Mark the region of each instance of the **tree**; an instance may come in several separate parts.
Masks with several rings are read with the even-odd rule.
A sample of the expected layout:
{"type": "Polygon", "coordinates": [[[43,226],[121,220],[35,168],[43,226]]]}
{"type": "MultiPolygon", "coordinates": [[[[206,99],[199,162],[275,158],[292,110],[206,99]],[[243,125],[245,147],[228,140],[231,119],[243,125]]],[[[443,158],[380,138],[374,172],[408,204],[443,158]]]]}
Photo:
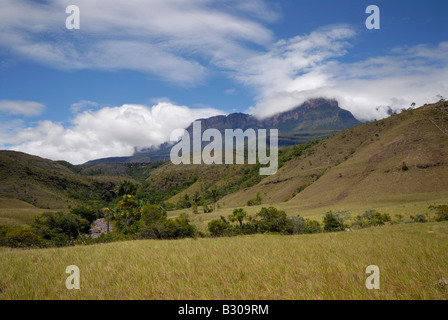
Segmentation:
{"type": "Polygon", "coordinates": [[[163,220],[167,218],[167,214],[165,209],[160,206],[154,205],[147,205],[142,208],[141,213],[141,220],[144,224],[148,226],[153,225],[158,221],[159,221],[163,220]]]}
{"type": "Polygon", "coordinates": [[[274,207],[267,208],[262,208],[260,212],[256,216],[261,217],[261,221],[259,221],[259,231],[264,232],[273,232],[288,233],[289,226],[290,222],[287,217],[286,213],[277,209],[274,207]]]}
{"type": "Polygon", "coordinates": [[[215,188],[210,191],[210,196],[213,202],[214,207],[213,208],[215,212],[216,209],[216,203],[219,197],[219,191],[215,188]]]}
{"type": "Polygon", "coordinates": [[[119,205],[120,208],[125,210],[126,212],[126,216],[129,217],[133,216],[133,209],[137,207],[138,204],[134,197],[135,196],[133,196],[129,194],[124,194],[126,195],[123,195],[121,200],[118,205],[119,205]]]}
{"type": "Polygon", "coordinates": [[[111,209],[107,207],[103,208],[102,209],[103,216],[106,215],[107,215],[107,232],[109,232],[109,228],[110,220],[111,209]]]}
{"type": "Polygon", "coordinates": [[[115,191],[118,196],[122,196],[127,195],[135,196],[137,192],[137,186],[130,181],[126,180],[124,180],[117,186],[116,191],[115,191]]]}
{"type": "Polygon", "coordinates": [[[232,215],[229,216],[229,220],[230,222],[234,222],[238,221],[240,228],[242,231],[243,225],[243,221],[246,216],[247,216],[247,212],[243,209],[241,208],[237,208],[239,209],[234,209],[232,215]]]}
{"type": "Polygon", "coordinates": [[[190,200],[190,198],[188,194],[185,194],[182,200],[179,201],[177,206],[179,207],[177,208],[191,208],[192,204],[190,200]]]}

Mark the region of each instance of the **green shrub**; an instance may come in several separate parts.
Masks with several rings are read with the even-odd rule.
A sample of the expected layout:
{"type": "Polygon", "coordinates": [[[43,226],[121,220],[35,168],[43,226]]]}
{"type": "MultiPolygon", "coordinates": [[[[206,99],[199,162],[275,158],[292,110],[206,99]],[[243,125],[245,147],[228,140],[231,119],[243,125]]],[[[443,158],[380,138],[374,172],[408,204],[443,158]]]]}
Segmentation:
{"type": "Polygon", "coordinates": [[[203,212],[205,213],[209,213],[213,212],[213,207],[206,205],[204,205],[203,208],[203,212]]]}
{"type": "Polygon", "coordinates": [[[195,237],[197,231],[195,226],[191,225],[187,215],[186,214],[182,214],[174,220],[170,219],[166,220],[163,226],[163,230],[161,230],[161,237],[164,239],[178,239],[190,237],[195,237]]]}
{"type": "Polygon", "coordinates": [[[40,247],[42,244],[42,239],[33,229],[29,228],[16,227],[7,233],[4,238],[5,244],[10,247],[17,248],[40,247]]]}
{"type": "Polygon", "coordinates": [[[293,217],[288,217],[289,222],[287,230],[289,234],[300,234],[305,233],[306,224],[306,220],[303,217],[299,216],[291,216],[293,217]]]}
{"type": "Polygon", "coordinates": [[[407,162],[403,162],[402,165],[402,170],[404,171],[408,171],[409,169],[409,168],[406,163],[407,162]]]}
{"type": "Polygon", "coordinates": [[[232,234],[232,227],[230,223],[223,217],[221,215],[221,218],[217,220],[213,220],[208,223],[208,230],[212,236],[217,237],[223,236],[227,236],[232,234]]]}
{"type": "Polygon", "coordinates": [[[146,205],[141,209],[141,213],[140,218],[144,225],[149,226],[150,226],[157,222],[157,221],[164,220],[167,218],[167,214],[165,209],[163,207],[155,205],[146,205]]]}
{"type": "Polygon", "coordinates": [[[253,206],[260,205],[262,202],[262,197],[261,199],[260,195],[258,191],[257,194],[256,198],[248,200],[246,204],[248,205],[246,206],[253,206]]]}
{"type": "Polygon", "coordinates": [[[326,213],[323,220],[324,230],[328,232],[340,231],[344,230],[346,226],[344,224],[342,219],[340,218],[335,214],[334,215],[331,211],[326,213]]]}
{"type": "Polygon", "coordinates": [[[91,223],[96,219],[97,219],[97,215],[95,211],[93,209],[82,206],[80,207],[72,208],[70,211],[70,213],[77,215],[84,219],[85,219],[91,223]]]}
{"type": "Polygon", "coordinates": [[[428,221],[427,217],[423,214],[422,213],[418,213],[414,218],[413,216],[413,221],[419,223],[426,223],[428,221]]]}
{"type": "Polygon", "coordinates": [[[322,232],[321,224],[317,221],[308,219],[306,219],[304,233],[310,234],[314,233],[318,233],[322,232]]]}
{"type": "Polygon", "coordinates": [[[190,220],[186,214],[182,214],[175,219],[167,219],[165,215],[160,215],[158,219],[152,219],[150,224],[139,223],[133,224],[138,227],[130,234],[134,233],[138,238],[151,239],[177,239],[189,237],[196,237],[198,233],[196,227],[190,224],[190,220]]]}
{"type": "Polygon", "coordinates": [[[288,229],[290,228],[290,221],[287,217],[286,213],[284,211],[280,211],[273,207],[265,208],[264,206],[259,213],[255,216],[262,218],[257,223],[258,227],[258,231],[263,233],[267,232],[271,232],[288,233],[288,229]]]}
{"type": "Polygon", "coordinates": [[[7,243],[5,239],[6,234],[12,230],[13,228],[9,226],[5,225],[0,225],[0,246],[7,246],[7,243]]]}
{"type": "Polygon", "coordinates": [[[436,221],[447,221],[448,219],[448,205],[443,205],[433,206],[433,205],[428,207],[430,208],[428,209],[436,211],[436,221]]]}
{"type": "Polygon", "coordinates": [[[374,226],[381,226],[385,224],[387,222],[391,222],[391,218],[388,214],[384,214],[380,213],[375,210],[369,210],[360,215],[357,216],[355,221],[352,226],[357,227],[364,228],[374,226]]]}
{"type": "Polygon", "coordinates": [[[85,219],[80,218],[79,216],[71,213],[55,212],[56,213],[51,212],[36,216],[35,216],[34,220],[30,225],[36,232],[40,236],[45,240],[49,240],[53,245],[60,246],[68,245],[82,233],[88,233],[90,229],[90,223],[85,219]]]}

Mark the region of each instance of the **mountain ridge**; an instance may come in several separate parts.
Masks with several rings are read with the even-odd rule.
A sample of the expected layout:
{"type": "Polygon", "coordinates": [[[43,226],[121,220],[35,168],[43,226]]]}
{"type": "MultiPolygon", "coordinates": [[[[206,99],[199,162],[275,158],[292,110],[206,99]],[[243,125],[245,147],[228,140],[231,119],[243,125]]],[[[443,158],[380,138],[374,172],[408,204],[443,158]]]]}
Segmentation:
{"type": "MultiPolygon", "coordinates": [[[[219,115],[207,118],[203,118],[195,120],[200,122],[202,132],[208,129],[216,129],[223,133],[227,129],[279,129],[279,146],[288,146],[307,142],[315,138],[322,138],[341,131],[358,125],[362,123],[353,116],[350,112],[339,107],[338,102],[333,99],[315,98],[317,99],[311,99],[286,112],[280,112],[270,117],[265,118],[261,120],[252,115],[239,112],[226,115],[219,115]]],[[[169,159],[169,152],[174,143],[165,142],[157,147],[148,148],[135,152],[132,156],[122,157],[113,157],[91,160],[85,164],[109,162],[142,162],[165,161],[169,159]]],[[[193,122],[186,129],[192,136],[193,130],[193,122]]]]}
{"type": "MultiPolygon", "coordinates": [[[[389,208],[393,204],[395,210],[403,205],[410,212],[427,208],[431,204],[448,200],[448,102],[440,102],[403,112],[381,120],[363,124],[322,140],[314,141],[304,145],[297,145],[279,150],[279,169],[275,175],[260,178],[257,165],[175,165],[168,161],[163,163],[137,164],[128,163],[73,166],[68,163],[48,160],[18,152],[0,150],[0,197],[23,200],[40,208],[63,209],[86,201],[101,200],[105,202],[113,196],[113,188],[122,180],[130,180],[140,185],[139,197],[154,203],[164,202],[170,209],[177,208],[187,196],[192,197],[195,193],[205,197],[211,189],[219,190],[220,196],[216,203],[217,211],[210,214],[197,216],[204,226],[208,221],[239,207],[255,210],[260,207],[248,208],[247,203],[258,195],[262,198],[260,206],[274,205],[291,214],[315,212],[321,214],[328,210],[363,210],[375,208],[389,208]]],[[[172,211],[169,216],[176,216],[187,209],[172,211]]]]}

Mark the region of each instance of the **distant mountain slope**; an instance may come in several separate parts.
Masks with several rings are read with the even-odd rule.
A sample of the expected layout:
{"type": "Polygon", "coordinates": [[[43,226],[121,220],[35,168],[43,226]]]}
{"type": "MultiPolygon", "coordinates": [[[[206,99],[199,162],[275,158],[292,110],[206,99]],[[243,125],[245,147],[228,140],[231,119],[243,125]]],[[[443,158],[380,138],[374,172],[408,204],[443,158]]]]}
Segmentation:
{"type": "Polygon", "coordinates": [[[312,99],[289,111],[277,114],[262,121],[263,127],[270,128],[278,128],[280,132],[298,132],[307,131],[307,132],[328,130],[333,131],[342,130],[354,127],[361,124],[349,111],[340,108],[336,100],[329,100],[320,98],[318,99],[312,99]]]}
{"type": "Polygon", "coordinates": [[[441,102],[401,113],[382,120],[361,125],[329,138],[315,146],[303,155],[287,162],[275,175],[268,177],[255,186],[227,196],[220,201],[227,206],[242,206],[259,192],[266,203],[275,203],[287,201],[291,205],[306,208],[317,207],[339,203],[396,202],[422,199],[423,200],[446,195],[448,198],[448,102],[441,102]]]}
{"type": "MultiPolygon", "coordinates": [[[[205,130],[210,128],[219,129],[222,133],[226,129],[235,129],[239,128],[244,130],[248,128],[253,128],[278,129],[280,133],[297,132],[330,131],[344,130],[362,124],[350,112],[339,108],[337,100],[329,100],[320,98],[309,100],[301,105],[287,112],[278,113],[273,116],[260,120],[251,115],[240,113],[236,113],[225,116],[217,116],[205,119],[198,119],[201,123],[202,129],[205,130]]],[[[192,133],[192,124],[187,129],[188,133],[192,133]]]]}
{"type": "MultiPolygon", "coordinates": [[[[361,124],[349,111],[344,110],[339,107],[337,101],[320,98],[310,100],[297,107],[292,110],[274,115],[265,119],[260,120],[251,115],[242,113],[235,113],[227,115],[221,115],[203,119],[198,119],[201,123],[201,127],[202,131],[213,128],[218,130],[224,133],[225,129],[240,129],[245,130],[249,128],[258,129],[279,129],[279,146],[288,146],[307,142],[315,138],[321,138],[326,137],[332,134],[361,124]]],[[[115,162],[143,162],[164,161],[169,160],[169,157],[172,144],[166,142],[158,147],[154,147],[136,152],[133,156],[98,159],[89,161],[88,164],[94,163],[115,162]]],[[[193,123],[186,129],[191,135],[193,132],[193,123]]]]}
{"type": "Polygon", "coordinates": [[[126,177],[134,177],[143,181],[139,196],[150,201],[164,201],[173,205],[177,204],[188,195],[191,199],[195,192],[204,197],[212,189],[217,189],[222,197],[217,201],[220,208],[232,208],[246,206],[248,200],[253,199],[259,194],[263,205],[280,205],[293,213],[300,213],[301,209],[347,207],[350,203],[368,206],[424,201],[429,205],[435,199],[448,199],[448,102],[441,102],[401,113],[382,120],[360,125],[321,141],[291,147],[280,150],[279,157],[280,168],[275,175],[264,177],[259,175],[259,165],[174,165],[170,162],[149,164],[132,164],[128,163],[108,164],[99,163],[77,166],[64,162],[56,162],[18,152],[0,150],[0,197],[23,200],[40,208],[63,209],[91,200],[104,200],[115,185],[126,177]],[[115,177],[104,176],[113,169],[115,177]]]}

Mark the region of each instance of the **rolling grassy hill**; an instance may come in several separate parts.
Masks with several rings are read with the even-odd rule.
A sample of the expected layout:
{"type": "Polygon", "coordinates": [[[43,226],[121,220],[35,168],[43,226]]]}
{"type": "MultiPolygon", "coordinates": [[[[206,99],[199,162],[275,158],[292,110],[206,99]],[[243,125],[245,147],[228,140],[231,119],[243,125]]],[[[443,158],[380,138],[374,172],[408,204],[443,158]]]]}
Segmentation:
{"type": "MultiPolygon", "coordinates": [[[[426,212],[428,205],[448,202],[448,102],[441,102],[401,113],[379,121],[363,124],[318,142],[282,149],[279,154],[280,170],[273,176],[263,177],[258,174],[258,165],[174,165],[170,162],[146,164],[118,163],[93,163],[80,166],[74,166],[64,162],[55,162],[16,152],[0,151],[0,196],[25,201],[39,208],[50,209],[63,209],[88,200],[101,200],[114,185],[124,179],[134,178],[141,182],[140,198],[177,204],[186,195],[191,196],[197,192],[204,197],[210,189],[218,189],[221,198],[217,203],[217,210],[210,214],[193,216],[192,220],[204,227],[209,220],[229,215],[234,208],[246,206],[248,200],[255,198],[259,193],[263,205],[246,208],[250,214],[255,214],[262,206],[273,205],[293,215],[320,217],[327,211],[348,211],[357,214],[372,208],[394,214],[426,212]]],[[[181,209],[168,214],[174,217],[192,209],[181,209]]]]}
{"type": "MultiPolygon", "coordinates": [[[[275,175],[263,178],[258,176],[259,181],[246,172],[250,166],[200,165],[175,165],[167,163],[150,173],[147,183],[155,188],[164,188],[167,181],[185,181],[183,177],[195,176],[195,180],[166,201],[176,203],[186,194],[190,195],[214,187],[223,189],[225,196],[218,201],[218,209],[211,214],[192,216],[193,220],[204,228],[209,220],[229,215],[235,207],[244,207],[251,214],[258,212],[262,206],[273,205],[293,215],[299,214],[303,216],[320,218],[327,211],[349,211],[353,214],[359,214],[370,209],[382,210],[392,215],[397,214],[407,215],[427,212],[428,205],[448,202],[448,102],[441,102],[394,115],[386,119],[364,124],[335,135],[308,147],[296,146],[281,150],[278,161],[283,165],[275,175]],[[253,207],[246,207],[247,201],[256,197],[257,193],[262,197],[262,205],[253,207]]],[[[172,211],[170,215],[174,217],[187,210],[172,211]]]]}
{"type": "Polygon", "coordinates": [[[442,102],[401,113],[382,120],[361,125],[329,138],[314,146],[303,155],[287,162],[276,174],[265,179],[254,187],[227,196],[219,201],[228,206],[242,206],[259,191],[266,203],[277,203],[284,202],[288,205],[303,209],[360,204],[389,204],[448,198],[448,103],[442,102]]]}
{"type": "Polygon", "coordinates": [[[122,177],[106,176],[89,177],[76,173],[65,164],[49,160],[19,152],[9,151],[0,151],[0,197],[12,200],[8,202],[4,201],[0,202],[0,208],[11,209],[15,208],[22,209],[24,201],[30,205],[27,209],[36,208],[38,213],[42,209],[52,209],[63,210],[91,200],[104,200],[108,196],[107,192],[113,190],[115,184],[122,180],[122,177]]]}
{"type": "MultiPolygon", "coordinates": [[[[334,232],[288,236],[261,234],[235,237],[171,240],[136,240],[97,245],[31,250],[0,248],[0,299],[312,299],[447,299],[448,222],[402,223],[345,232],[334,232]],[[65,285],[65,267],[76,264],[80,269],[81,290],[66,290],[65,285]],[[381,290],[369,290],[365,287],[366,269],[370,265],[377,265],[381,271],[381,290]]],[[[208,221],[230,214],[235,207],[243,207],[253,216],[262,206],[273,205],[289,214],[320,219],[327,210],[346,211],[355,214],[374,208],[391,215],[400,214],[427,213],[429,204],[448,203],[448,103],[440,102],[359,126],[315,143],[283,149],[279,156],[282,165],[276,175],[260,178],[257,166],[243,165],[174,165],[169,162],[148,168],[140,167],[135,175],[142,181],[140,192],[165,197],[164,201],[175,203],[185,195],[217,188],[228,193],[218,201],[219,208],[211,213],[190,215],[192,222],[205,232],[208,221]],[[262,198],[262,205],[246,207],[247,200],[254,198],[258,192],[262,198]]],[[[0,152],[1,185],[0,222],[23,223],[40,209],[16,198],[32,194],[37,204],[51,203],[56,207],[101,196],[103,184],[123,180],[123,176],[107,177],[104,172],[81,172],[83,168],[14,152],[0,152]],[[71,192],[79,192],[76,199],[71,192]]],[[[168,216],[172,218],[192,209],[169,211],[168,216]]],[[[131,170],[124,173],[129,178],[131,170]]]]}

